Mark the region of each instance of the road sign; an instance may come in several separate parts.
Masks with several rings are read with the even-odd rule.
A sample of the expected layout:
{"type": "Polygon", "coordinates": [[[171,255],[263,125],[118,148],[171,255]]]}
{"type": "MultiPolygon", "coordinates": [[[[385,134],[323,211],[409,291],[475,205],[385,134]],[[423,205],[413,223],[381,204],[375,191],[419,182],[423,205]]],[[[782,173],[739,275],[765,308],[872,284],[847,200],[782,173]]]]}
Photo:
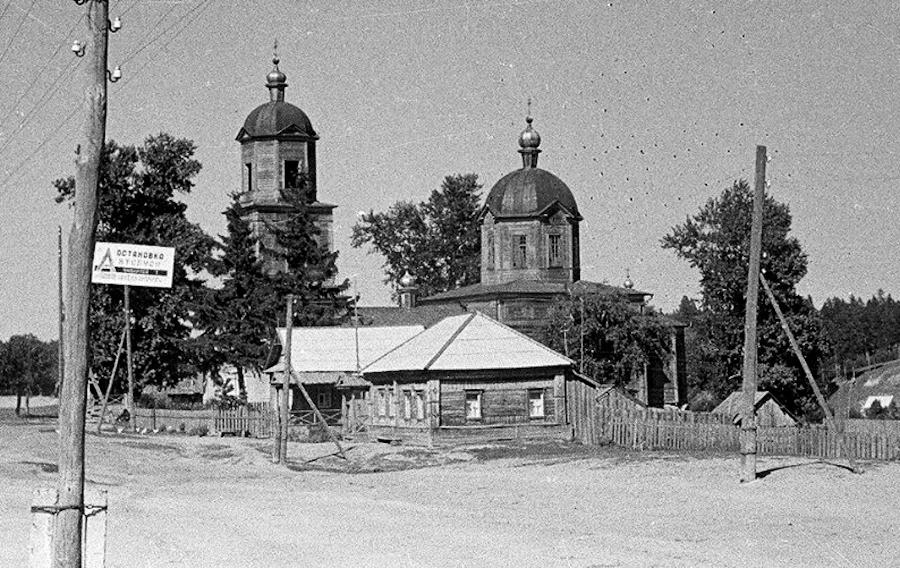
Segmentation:
{"type": "Polygon", "coordinates": [[[97,242],[95,246],[92,268],[92,283],[167,288],[172,287],[172,279],[175,249],[171,247],[163,247],[129,244],[97,242]]]}

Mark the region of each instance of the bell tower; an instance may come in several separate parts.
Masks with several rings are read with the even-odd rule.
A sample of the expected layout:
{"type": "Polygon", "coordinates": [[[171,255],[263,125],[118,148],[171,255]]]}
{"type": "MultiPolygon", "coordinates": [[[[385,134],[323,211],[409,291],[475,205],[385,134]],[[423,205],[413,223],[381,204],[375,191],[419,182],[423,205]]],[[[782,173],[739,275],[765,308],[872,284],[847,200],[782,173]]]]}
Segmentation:
{"type": "Polygon", "coordinates": [[[257,238],[268,246],[274,244],[267,227],[284,219],[292,209],[283,192],[287,189],[298,188],[305,178],[309,190],[307,207],[320,231],[319,240],[329,251],[333,251],[333,211],[337,206],[318,201],[316,169],[316,143],[319,138],[305,112],[296,106],[285,101],[285,91],[288,86],[286,75],[279,68],[280,61],[276,51],[273,58],[273,69],[267,76],[266,86],[269,92],[269,101],[258,106],[248,115],[236,138],[241,145],[241,181],[240,202],[244,211],[244,217],[250,224],[257,238]]]}

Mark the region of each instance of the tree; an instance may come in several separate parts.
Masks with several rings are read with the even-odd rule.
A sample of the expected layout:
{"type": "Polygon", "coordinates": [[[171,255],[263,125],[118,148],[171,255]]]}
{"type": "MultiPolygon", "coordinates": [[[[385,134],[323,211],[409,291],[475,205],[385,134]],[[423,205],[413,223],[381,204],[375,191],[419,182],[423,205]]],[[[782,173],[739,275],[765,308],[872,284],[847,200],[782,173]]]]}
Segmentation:
{"type": "Polygon", "coordinates": [[[32,334],[12,336],[7,343],[0,343],[0,390],[17,395],[16,414],[20,415],[23,396],[25,400],[27,413],[30,406],[29,401],[31,396],[42,394],[52,394],[55,388],[58,360],[56,341],[42,342],[32,334]]]}
{"type": "Polygon", "coordinates": [[[830,298],[825,301],[820,311],[826,332],[835,349],[828,370],[833,372],[835,378],[841,380],[850,378],[853,374],[854,369],[898,358],[898,346],[900,346],[900,304],[882,290],[878,290],[867,302],[852,295],[848,299],[830,298]]]}
{"type": "Polygon", "coordinates": [[[644,367],[656,361],[665,361],[669,356],[671,349],[671,330],[654,312],[642,313],[625,298],[614,295],[604,295],[576,292],[571,295],[557,300],[552,306],[544,333],[544,342],[550,347],[583,364],[584,373],[602,382],[626,386],[635,372],[643,372],[644,367]]]}
{"type": "Polygon", "coordinates": [[[439,190],[432,191],[428,201],[417,204],[404,201],[395,203],[384,213],[371,212],[361,215],[353,229],[351,244],[357,248],[369,243],[371,252],[377,252],[384,257],[385,281],[396,291],[401,277],[407,272],[415,276],[421,294],[425,296],[480,282],[480,229],[476,217],[479,208],[481,187],[475,174],[458,174],[445,176],[439,190]]]}
{"type": "Polygon", "coordinates": [[[211,265],[211,273],[223,279],[221,288],[207,290],[204,299],[196,305],[197,327],[203,330],[197,341],[204,356],[203,370],[216,371],[226,364],[232,364],[237,368],[239,399],[246,396],[244,368],[258,369],[265,361],[274,338],[274,328],[277,322],[277,302],[273,279],[264,271],[264,263],[257,255],[258,243],[249,224],[244,220],[239,194],[233,194],[231,204],[225,212],[228,234],[221,236],[223,256],[211,265]]]}
{"type": "MultiPolygon", "coordinates": [[[[209,266],[215,242],[199,226],[186,220],[186,204],[176,200],[177,196],[189,193],[193,187],[193,179],[202,167],[194,157],[194,142],[163,133],[147,138],[141,146],[120,145],[113,141],[105,143],[100,168],[98,241],[175,247],[176,253],[172,289],[132,288],[131,293],[135,374],[137,384],[168,385],[193,374],[197,369],[197,354],[191,340],[191,308],[203,296],[203,281],[197,276],[209,266]]],[[[117,349],[123,323],[123,286],[96,285],[93,290],[91,304],[92,370],[101,379],[109,377],[117,349]]],[[[75,189],[73,178],[55,180],[58,202],[71,202],[75,189]]]]}
{"type": "Polygon", "coordinates": [[[283,262],[284,270],[273,274],[275,296],[280,304],[287,294],[294,294],[295,325],[308,326],[337,325],[347,314],[347,298],[341,294],[350,286],[348,280],[336,285],[334,280],[337,274],[336,262],[338,253],[329,251],[328,244],[321,239],[321,231],[310,214],[308,206],[310,191],[308,180],[301,174],[302,179],[298,182],[298,187],[283,189],[283,198],[292,208],[284,220],[271,224],[268,228],[274,238],[274,246],[267,248],[266,252],[283,262]]]}
{"type": "MultiPolygon", "coordinates": [[[[696,351],[688,357],[702,362],[693,381],[696,387],[723,396],[739,388],[741,372],[745,298],[749,260],[749,240],[752,212],[752,191],[745,180],[736,182],[719,196],[709,200],[697,214],[676,227],[662,239],[662,247],[670,249],[700,271],[702,299],[699,312],[689,317],[701,324],[695,336],[700,342],[688,348],[696,351]]],[[[807,258],[798,240],[789,235],[792,219],[788,206],[767,195],[764,205],[761,270],[770,285],[796,336],[806,359],[815,374],[829,346],[822,331],[822,322],[810,299],[797,295],[796,286],[806,273],[807,258]]],[[[809,414],[814,407],[811,390],[766,296],[760,295],[758,322],[759,336],[760,388],[770,390],[796,412],[809,414]]]]}

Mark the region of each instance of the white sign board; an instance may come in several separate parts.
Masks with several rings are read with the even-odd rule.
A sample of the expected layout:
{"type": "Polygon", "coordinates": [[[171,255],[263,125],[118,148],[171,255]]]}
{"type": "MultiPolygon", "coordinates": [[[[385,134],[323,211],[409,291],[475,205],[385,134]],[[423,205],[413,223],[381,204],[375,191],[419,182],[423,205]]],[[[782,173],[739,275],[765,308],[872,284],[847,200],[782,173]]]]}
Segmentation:
{"type": "Polygon", "coordinates": [[[92,266],[92,283],[168,288],[172,286],[175,248],[128,244],[96,242],[92,266]]]}

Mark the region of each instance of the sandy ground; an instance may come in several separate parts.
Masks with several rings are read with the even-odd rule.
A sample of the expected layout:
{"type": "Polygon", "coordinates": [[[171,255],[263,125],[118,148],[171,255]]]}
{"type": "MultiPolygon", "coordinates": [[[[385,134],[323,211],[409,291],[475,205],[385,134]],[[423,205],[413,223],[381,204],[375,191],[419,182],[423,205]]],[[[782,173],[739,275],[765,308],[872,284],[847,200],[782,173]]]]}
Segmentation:
{"type": "MultiPolygon", "coordinates": [[[[88,435],[88,482],[108,489],[110,505],[107,565],[114,568],[151,567],[423,566],[698,567],[877,567],[897,565],[900,552],[900,464],[867,464],[862,476],[838,467],[795,459],[762,458],[759,466],[765,477],[751,484],[738,484],[738,458],[625,452],[616,449],[553,445],[476,447],[431,451],[378,444],[349,444],[348,460],[326,456],[335,450],[328,444],[290,444],[291,468],[278,467],[269,461],[270,441],[233,438],[201,438],[172,435],[88,435]]],[[[7,419],[0,426],[0,567],[26,566],[32,490],[55,483],[56,434],[52,423],[27,424],[7,419]]]]}

